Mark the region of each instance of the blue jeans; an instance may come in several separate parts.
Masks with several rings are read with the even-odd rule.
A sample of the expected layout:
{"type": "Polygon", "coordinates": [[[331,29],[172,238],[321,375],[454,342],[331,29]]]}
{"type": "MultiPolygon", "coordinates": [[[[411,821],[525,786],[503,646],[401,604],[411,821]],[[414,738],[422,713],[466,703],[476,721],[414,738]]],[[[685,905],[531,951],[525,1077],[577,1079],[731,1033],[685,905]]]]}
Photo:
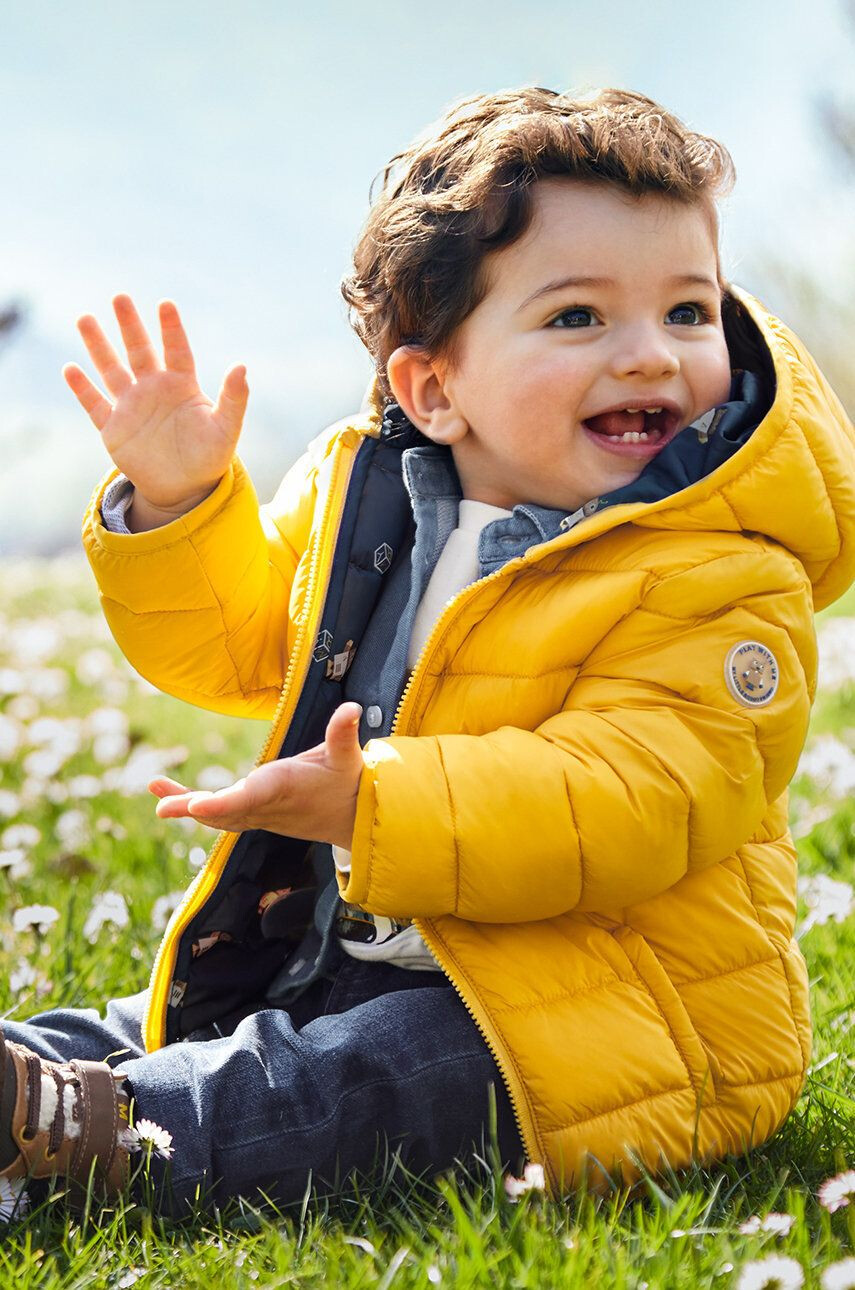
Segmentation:
{"type": "Polygon", "coordinates": [[[3,1021],[4,1035],[52,1060],[106,1059],[127,1072],[138,1118],[149,1118],[172,1133],[175,1151],[169,1171],[160,1163],[153,1168],[161,1208],[179,1215],[201,1190],[204,1204],[237,1195],[252,1196],[260,1189],[281,1205],[302,1200],[309,1182],[320,1192],[335,1190],[353,1169],[366,1176],[386,1153],[396,1152],[409,1171],[436,1173],[486,1148],[491,1088],[495,1090],[498,1148],[504,1166],[518,1170],[524,1154],[503,1079],[476,1025],[444,975],[360,962],[338,952],[328,978],[315,982],[287,1011],[263,1007],[233,1023],[232,1033],[222,1034],[214,1026],[151,1054],[144,1053],[140,1031],[144,994],[109,1002],[103,1019],[95,1009],[56,1009],[23,1022],[3,1021]]]}

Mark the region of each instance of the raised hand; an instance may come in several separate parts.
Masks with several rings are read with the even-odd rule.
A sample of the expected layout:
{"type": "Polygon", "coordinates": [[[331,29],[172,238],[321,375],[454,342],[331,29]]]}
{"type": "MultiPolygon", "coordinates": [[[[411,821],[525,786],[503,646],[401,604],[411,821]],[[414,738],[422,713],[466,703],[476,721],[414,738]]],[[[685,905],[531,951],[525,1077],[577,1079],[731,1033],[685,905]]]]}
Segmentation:
{"type": "Polygon", "coordinates": [[[168,518],[170,513],[183,514],[210,493],[228,469],[239,437],[248,396],[244,365],[235,366],[225,376],[216,405],[199,389],[192,352],[175,303],[161,300],[158,310],[163,344],[162,365],[130,296],[122,294],[112,300],[131,370],[127,370],[92,314],[79,318],[77,328],[112,400],[104,395],[79,366],[71,362],[63,368],[64,378],[98,430],[115,465],[133,482],[139,499],[168,518]]]}
{"type": "Polygon", "coordinates": [[[190,817],[212,828],[234,832],[256,828],[312,841],[329,842],[349,850],[351,846],[358,790],[364,762],[357,731],[362,708],[354,702],[344,702],[334,711],[327,725],[324,742],[294,757],[268,762],[254,769],[244,778],[217,792],[195,791],[165,776],[150,781],[148,790],[160,799],[155,811],[160,818],[190,817]]]}

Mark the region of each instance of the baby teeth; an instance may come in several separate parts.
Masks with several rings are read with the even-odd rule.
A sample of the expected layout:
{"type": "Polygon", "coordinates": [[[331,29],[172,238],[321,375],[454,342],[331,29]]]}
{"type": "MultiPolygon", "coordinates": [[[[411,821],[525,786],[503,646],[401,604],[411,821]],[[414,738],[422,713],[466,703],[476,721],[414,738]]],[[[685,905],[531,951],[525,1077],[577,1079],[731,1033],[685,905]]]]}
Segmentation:
{"type": "Polygon", "coordinates": [[[639,432],[629,431],[619,436],[613,435],[607,436],[614,442],[630,443],[647,442],[652,438],[657,439],[662,436],[660,431],[655,430],[651,432],[643,431],[639,432]]]}

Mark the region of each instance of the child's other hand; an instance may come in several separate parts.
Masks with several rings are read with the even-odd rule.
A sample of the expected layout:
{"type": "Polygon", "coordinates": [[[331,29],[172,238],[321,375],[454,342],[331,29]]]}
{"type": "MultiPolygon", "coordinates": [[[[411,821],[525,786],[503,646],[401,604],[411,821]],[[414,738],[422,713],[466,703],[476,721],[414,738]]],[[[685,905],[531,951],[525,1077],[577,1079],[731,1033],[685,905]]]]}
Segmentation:
{"type": "Polygon", "coordinates": [[[313,841],[328,842],[349,850],[351,846],[359,784],[364,762],[358,738],[359,704],[348,702],[339,706],[330,718],[323,743],[292,758],[273,761],[253,769],[245,778],[217,792],[196,792],[166,777],[151,780],[147,789],[160,798],[155,811],[160,818],[190,817],[215,829],[236,832],[255,828],[313,841]]]}
{"type": "Polygon", "coordinates": [[[113,401],[106,398],[80,367],[71,362],[62,369],[65,380],[102,435],[107,450],[117,467],[131,480],[142,500],[158,511],[184,513],[210,493],[227,471],[237,445],[248,396],[244,365],[235,366],[226,374],[216,405],[199,389],[191,350],[176,305],[167,299],[158,304],[165,362],[161,364],[130,296],[118,295],[112,300],[131,370],[126,369],[93,315],[82,316],[77,324],[84,343],[113,401]]]}

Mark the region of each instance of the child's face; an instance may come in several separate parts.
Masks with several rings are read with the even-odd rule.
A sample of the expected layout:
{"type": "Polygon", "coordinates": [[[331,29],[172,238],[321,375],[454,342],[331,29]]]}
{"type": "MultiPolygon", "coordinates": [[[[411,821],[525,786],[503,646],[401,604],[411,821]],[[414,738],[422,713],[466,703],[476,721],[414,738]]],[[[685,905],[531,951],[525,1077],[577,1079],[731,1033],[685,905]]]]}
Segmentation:
{"type": "Polygon", "coordinates": [[[590,499],[633,481],[663,446],[701,414],[729,397],[731,371],[721,320],[716,251],[711,228],[704,210],[653,196],[636,199],[605,186],[557,178],[536,183],[534,219],[523,238],[491,255],[484,266],[490,286],[484,299],[459,327],[454,363],[433,365],[438,385],[420,422],[428,436],[451,445],[465,497],[509,508],[522,501],[572,511],[590,499]]]}

